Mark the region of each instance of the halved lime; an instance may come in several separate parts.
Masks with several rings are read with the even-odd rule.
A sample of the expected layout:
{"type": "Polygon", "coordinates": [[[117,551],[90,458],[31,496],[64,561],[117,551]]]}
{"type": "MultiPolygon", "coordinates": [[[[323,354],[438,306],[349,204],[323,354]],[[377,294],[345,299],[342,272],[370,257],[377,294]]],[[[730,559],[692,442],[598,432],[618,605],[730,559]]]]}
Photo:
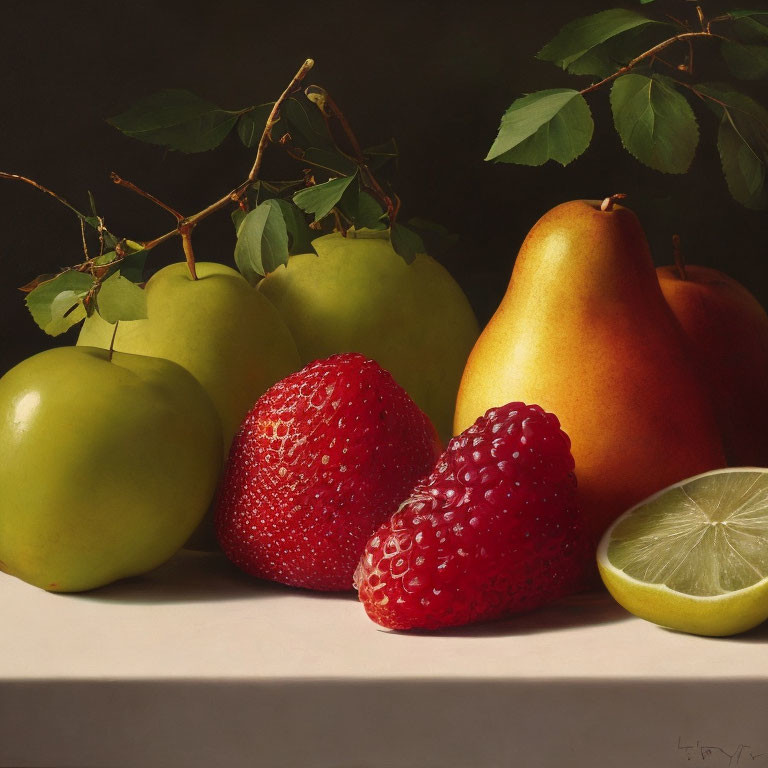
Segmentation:
{"type": "Polygon", "coordinates": [[[717,470],[693,477],[671,486],[648,498],[619,517],[604,534],[597,551],[598,568],[605,585],[616,600],[633,614],[666,627],[699,635],[724,636],[746,631],[768,619],[768,468],[734,468],[717,470]]]}

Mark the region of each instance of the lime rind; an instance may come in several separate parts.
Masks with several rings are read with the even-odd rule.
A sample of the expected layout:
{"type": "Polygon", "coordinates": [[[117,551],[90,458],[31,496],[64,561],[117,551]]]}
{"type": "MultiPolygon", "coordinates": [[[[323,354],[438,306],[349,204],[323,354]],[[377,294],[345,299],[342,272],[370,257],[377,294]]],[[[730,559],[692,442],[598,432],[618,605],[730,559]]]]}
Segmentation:
{"type": "Polygon", "coordinates": [[[620,517],[604,535],[597,552],[599,570],[611,594],[628,610],[650,621],[684,631],[710,635],[725,635],[750,629],[768,617],[768,468],[734,468],[702,474],[665,489],[637,505],[620,517]]]}

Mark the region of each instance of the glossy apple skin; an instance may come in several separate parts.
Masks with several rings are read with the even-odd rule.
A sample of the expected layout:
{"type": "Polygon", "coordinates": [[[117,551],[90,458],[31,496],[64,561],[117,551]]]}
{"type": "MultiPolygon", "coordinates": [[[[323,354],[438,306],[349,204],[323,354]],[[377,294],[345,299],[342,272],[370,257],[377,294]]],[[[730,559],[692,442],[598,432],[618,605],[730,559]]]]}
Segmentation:
{"type": "MultiPolygon", "coordinates": [[[[113,347],[119,351],[165,358],[181,365],[194,375],[207,391],[221,419],[225,453],[244,416],[263,392],[278,380],[299,369],[301,365],[293,338],[277,310],[236,271],[224,265],[210,262],[198,262],[195,267],[199,280],[192,280],[186,263],[175,263],[160,270],[147,281],[147,319],[119,323],[113,347]]],[[[84,322],[77,344],[109,348],[114,327],[95,314],[84,322]]]]}
{"type": "Polygon", "coordinates": [[[88,590],[155,568],[172,556],[185,542],[204,515],[215,490],[221,462],[221,428],[215,409],[199,383],[184,368],[164,359],[117,353],[86,347],[61,347],[42,352],[20,363],[0,378],[0,568],[42,589],[67,592],[88,590]]]}
{"type": "Polygon", "coordinates": [[[477,320],[464,293],[445,268],[426,254],[419,254],[410,266],[395,252],[385,234],[363,230],[355,236],[351,233],[345,238],[336,233],[312,241],[317,253],[291,255],[287,267],[280,267],[259,283],[258,288],[279,310],[295,338],[303,364],[338,353],[359,352],[375,360],[388,371],[430,418],[444,442],[450,437],[457,392],[462,371],[479,331],[477,320]]]}
{"type": "Polygon", "coordinates": [[[664,266],[656,269],[663,294],[684,330],[699,361],[702,378],[709,387],[722,435],[728,463],[732,466],[768,466],[768,314],[754,296],[736,280],[717,270],[703,266],[687,265],[685,280],[675,266],[664,266]]]}

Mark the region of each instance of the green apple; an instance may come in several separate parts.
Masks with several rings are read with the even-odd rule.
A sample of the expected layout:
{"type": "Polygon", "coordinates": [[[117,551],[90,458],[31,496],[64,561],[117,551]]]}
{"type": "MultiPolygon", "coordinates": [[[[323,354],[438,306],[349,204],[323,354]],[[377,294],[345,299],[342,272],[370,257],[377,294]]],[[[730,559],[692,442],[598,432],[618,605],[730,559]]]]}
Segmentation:
{"type": "Polygon", "coordinates": [[[466,297],[459,286],[442,266],[426,254],[419,254],[410,266],[394,252],[386,233],[363,230],[344,237],[336,232],[312,241],[317,253],[290,256],[287,267],[279,267],[258,284],[258,288],[280,311],[295,339],[303,363],[336,353],[356,351],[372,358],[389,371],[433,422],[444,441],[450,438],[456,397],[463,368],[479,333],[477,321],[466,297]]]}
{"type": "MultiPolygon", "coordinates": [[[[114,350],[165,358],[181,365],[193,374],[208,392],[221,418],[225,453],[244,416],[261,394],[273,384],[301,367],[295,343],[289,330],[272,304],[233,269],[217,263],[201,262],[196,263],[197,280],[193,280],[185,262],[164,267],[150,278],[146,285],[147,319],[119,322],[114,342],[114,350]]],[[[77,344],[109,349],[114,327],[95,314],[84,322],[77,344]]]]}
{"type": "Polygon", "coordinates": [[[174,555],[201,521],[215,490],[221,463],[221,429],[217,413],[203,388],[183,367],[166,360],[84,347],[62,347],[42,352],[18,364],[0,380],[0,569],[44,589],[63,592],[87,590],[155,568],[174,555]]]}

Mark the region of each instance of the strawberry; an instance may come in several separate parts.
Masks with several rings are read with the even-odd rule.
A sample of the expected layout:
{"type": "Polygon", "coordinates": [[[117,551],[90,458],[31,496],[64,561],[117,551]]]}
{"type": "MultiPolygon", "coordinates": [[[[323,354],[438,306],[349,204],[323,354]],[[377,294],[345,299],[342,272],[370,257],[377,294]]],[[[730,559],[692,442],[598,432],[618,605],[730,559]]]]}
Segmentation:
{"type": "Polygon", "coordinates": [[[390,516],[418,480],[430,472],[440,451],[439,439],[430,421],[386,370],[360,354],[343,354],[314,362],[274,385],[260,398],[245,419],[233,443],[219,495],[215,519],[219,543],[230,560],[250,574],[294,586],[327,591],[352,589],[352,575],[367,540],[378,526],[390,516]]]}
{"type": "Polygon", "coordinates": [[[561,429],[556,417],[537,406],[516,402],[490,410],[462,434],[451,439],[430,476],[416,486],[410,496],[369,541],[354,576],[360,599],[371,619],[385,627],[395,629],[434,629],[492,619],[531,609],[581,589],[591,571],[592,551],[575,498],[576,483],[569,439],[561,429]]]}

